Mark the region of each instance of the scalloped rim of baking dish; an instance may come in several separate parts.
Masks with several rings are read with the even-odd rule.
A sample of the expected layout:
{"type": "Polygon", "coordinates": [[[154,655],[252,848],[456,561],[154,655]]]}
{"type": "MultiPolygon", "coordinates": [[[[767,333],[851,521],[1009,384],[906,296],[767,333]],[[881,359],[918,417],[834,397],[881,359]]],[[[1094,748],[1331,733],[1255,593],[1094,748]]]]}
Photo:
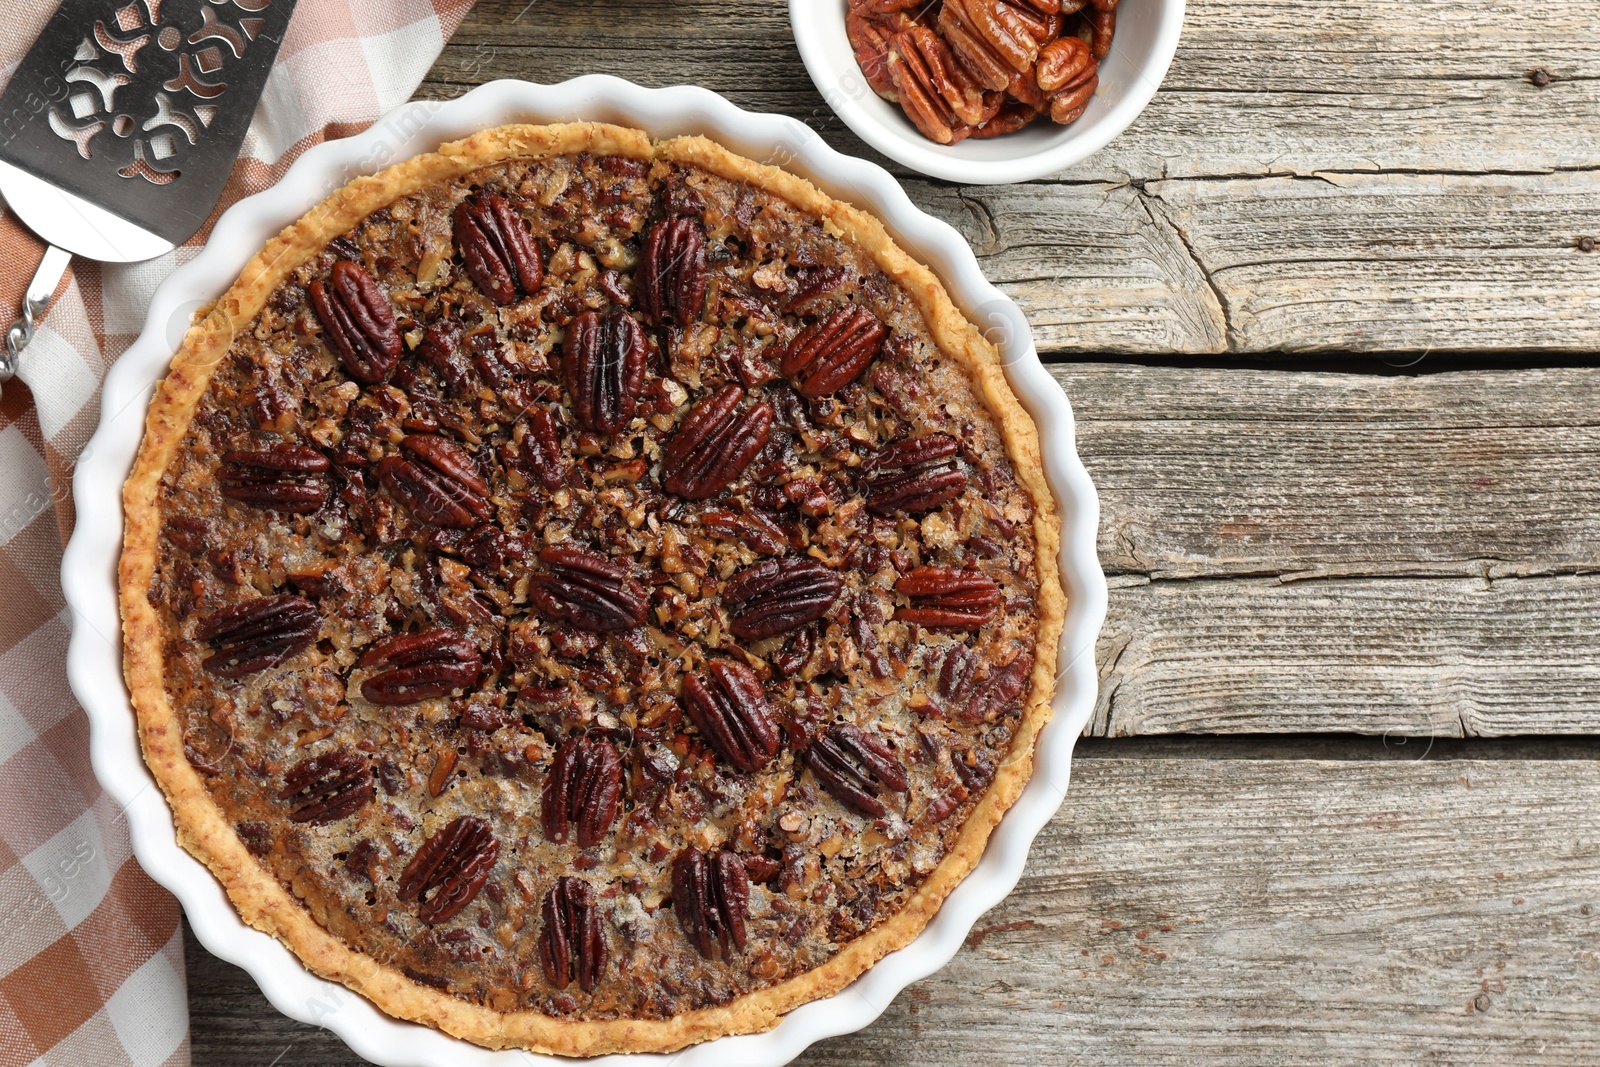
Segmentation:
{"type": "Polygon", "coordinates": [[[1106,611],[1106,583],[1094,548],[1099,515],[1096,492],[1076,453],[1071,405],[1038,359],[1027,322],[1019,307],[986,281],[967,242],[953,228],[916,208],[892,176],[874,164],[837,153],[805,124],[786,116],[747,112],[701,87],[644,88],[610,76],[591,75],[550,86],[505,79],[484,84],[452,102],[412,102],[392,110],[365,132],[308,149],[274,187],[240,201],[223,214],[204,247],[156,289],[142,332],[104,380],[99,427],[79,458],[72,486],[78,519],[62,563],[62,586],[73,619],[67,666],[72,688],[91,719],[91,761],[100,783],[125,812],[135,855],[148,873],[177,896],[199,941],[214,954],[247,970],[273,1005],[292,1018],[331,1029],[359,1055],[388,1067],[504,1067],[572,1062],[518,1051],[494,1051],[386,1015],[358,994],[312,975],[279,941],[244,924],[209,871],[178,845],[171,812],[139,753],[133,712],[121,676],[121,636],[115,576],[123,526],[120,491],[139,445],[148,403],[195,313],[221,294],[265,241],[347,181],[485,128],[514,122],[603,121],[642,128],[657,138],[699,133],[751,158],[783,167],[881,218],[900,245],[939,274],[955,302],[999,347],[1012,387],[1039,427],[1044,469],[1062,516],[1061,576],[1068,597],[1053,718],[1038,737],[1033,777],[990,838],[981,861],[912,944],[887,956],[838,995],[798,1007],[770,1032],[721,1038],[668,1055],[613,1055],[591,1061],[602,1065],[784,1064],[817,1040],[859,1030],[874,1020],[900,991],[948,963],[978,918],[1016,886],[1032,840],[1061,805],[1068,783],[1072,750],[1093,709],[1098,682],[1092,650],[1106,611]]]}

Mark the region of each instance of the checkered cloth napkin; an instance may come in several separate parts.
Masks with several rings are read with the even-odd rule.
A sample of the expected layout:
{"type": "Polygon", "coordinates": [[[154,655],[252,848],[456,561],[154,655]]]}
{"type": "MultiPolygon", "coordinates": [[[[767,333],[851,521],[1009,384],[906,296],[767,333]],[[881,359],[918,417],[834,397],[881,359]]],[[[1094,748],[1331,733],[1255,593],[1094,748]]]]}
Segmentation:
{"type": "MultiPolygon", "coordinates": [[[[69,481],[74,460],[98,421],[100,379],[140,329],[154,288],[206,239],[209,224],[182,249],[147,263],[112,266],[77,260],[21,362],[21,382],[6,384],[0,406],[0,769],[0,1067],[41,1064],[106,1067],[189,1064],[188,1019],[178,904],[136,865],[117,805],[99,789],[89,767],[87,719],[70,692],[64,668],[69,623],[58,581],[62,546],[73,526],[69,481]]],[[[309,145],[362,130],[384,111],[408,99],[464,16],[472,0],[300,0],[217,214],[236,199],[268,187],[309,145]]],[[[12,317],[43,247],[7,213],[0,218],[0,330],[12,317]]],[[[54,5],[16,3],[0,41],[0,87],[9,78],[54,5]]]]}

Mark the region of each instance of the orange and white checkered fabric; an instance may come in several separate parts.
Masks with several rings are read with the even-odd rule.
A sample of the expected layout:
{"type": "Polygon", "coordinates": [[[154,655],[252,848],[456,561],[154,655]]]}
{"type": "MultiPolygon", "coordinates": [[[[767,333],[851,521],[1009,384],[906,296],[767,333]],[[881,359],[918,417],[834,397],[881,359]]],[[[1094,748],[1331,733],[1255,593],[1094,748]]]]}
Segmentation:
{"type": "MultiPolygon", "coordinates": [[[[58,577],[62,547],[73,526],[70,485],[73,462],[98,421],[100,379],[139,331],[154,288],[207,238],[209,224],[183,249],[147,263],[113,266],[77,260],[22,360],[21,381],[6,384],[0,406],[0,761],[0,1067],[42,1064],[148,1067],[189,1064],[187,1005],[177,903],[136,865],[117,805],[102,793],[89,768],[87,719],[71,695],[64,669],[69,626],[58,577]]],[[[386,110],[408,99],[470,7],[471,0],[300,0],[229,184],[216,211],[273,183],[308,146],[363,129],[386,110]]],[[[7,213],[0,216],[0,331],[11,320],[43,247],[7,213]]],[[[5,84],[54,5],[13,4],[0,43],[0,85],[5,84]]]]}

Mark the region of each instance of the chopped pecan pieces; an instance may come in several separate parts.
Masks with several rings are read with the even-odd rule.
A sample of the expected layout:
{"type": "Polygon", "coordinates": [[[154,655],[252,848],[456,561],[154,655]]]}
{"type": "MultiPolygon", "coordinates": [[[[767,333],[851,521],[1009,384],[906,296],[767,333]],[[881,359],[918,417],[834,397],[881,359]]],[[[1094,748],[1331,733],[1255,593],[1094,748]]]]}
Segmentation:
{"type": "Polygon", "coordinates": [[[404,439],[401,446],[404,453],[386,457],[377,465],[379,480],[386,490],[423,522],[447,528],[469,529],[490,518],[491,511],[487,498],[490,488],[469,453],[454,441],[433,434],[413,434],[404,439]]]}
{"type": "Polygon", "coordinates": [[[265,509],[294,514],[308,514],[319,510],[326,501],[329,487],[325,475],[331,464],[323,453],[309,446],[280,443],[265,449],[228,451],[224,453],[218,470],[219,490],[224,497],[265,509]]]}
{"type": "Polygon", "coordinates": [[[450,983],[449,979],[405,965],[401,968],[403,973],[414,981],[444,991],[450,991],[450,983]]]}
{"type": "Polygon", "coordinates": [[[352,815],[374,797],[374,782],[371,767],[367,759],[345,750],[336,750],[301,761],[284,775],[284,785],[277,798],[295,804],[290,819],[295,822],[329,823],[352,815]]]}
{"type": "Polygon", "coordinates": [[[563,379],[573,403],[573,411],[582,426],[597,433],[614,434],[626,428],[634,413],[644,381],[646,349],[644,332],[633,315],[616,309],[603,318],[593,310],[581,314],[568,325],[564,348],[563,379]]]}
{"type": "Polygon", "coordinates": [[[292,571],[286,574],[287,581],[306,597],[318,599],[336,596],[345,591],[337,567],[329,566],[310,570],[297,572],[292,571]]]}
{"type": "Polygon", "coordinates": [[[333,264],[328,281],[314,280],[307,290],[316,314],[324,329],[327,342],[351,377],[367,384],[378,384],[388,377],[400,358],[402,346],[392,307],[374,279],[359,265],[348,260],[339,260],[333,264]]]}
{"type": "Polygon", "coordinates": [[[964,644],[955,644],[950,647],[942,659],[936,685],[942,705],[947,707],[964,701],[974,683],[978,658],[971,648],[964,644]]]}
{"type": "Polygon", "coordinates": [[[461,350],[461,341],[458,327],[446,320],[428,325],[415,351],[419,361],[432,369],[451,395],[459,397],[472,396],[477,387],[471,366],[461,350]]]}
{"type": "Polygon", "coordinates": [[[214,643],[216,653],[203,660],[202,667],[209,673],[225,678],[236,679],[282,663],[314,643],[321,627],[321,615],[313,604],[297,596],[280,595],[249,600],[211,615],[198,624],[194,635],[198,641],[214,643]]]}
{"type": "Polygon", "coordinates": [[[777,860],[765,855],[751,855],[742,857],[750,882],[757,883],[768,882],[779,874],[783,868],[783,864],[777,860]]]}
{"type": "Polygon", "coordinates": [[[780,361],[780,372],[792,379],[801,395],[813,399],[830,395],[859,378],[881,349],[888,335],[887,327],[867,308],[856,305],[845,305],[807,326],[791,340],[780,361]]]}
{"type": "Polygon", "coordinates": [[[998,585],[980,570],[946,566],[920,566],[912,569],[900,577],[895,586],[896,591],[910,598],[911,606],[896,609],[893,617],[899,620],[939,629],[960,630],[976,630],[995,617],[1002,599],[998,585]]]}
{"type": "Polygon", "coordinates": [[[461,202],[453,213],[454,239],[461,253],[463,264],[476,286],[498,305],[511,304],[521,294],[531,294],[542,284],[544,269],[539,250],[526,224],[513,210],[505,198],[495,193],[482,193],[461,202]]]}
{"type": "Polygon", "coordinates": [[[881,515],[891,515],[900,512],[919,514],[934,510],[960,495],[966,489],[967,477],[957,459],[960,443],[949,434],[931,433],[918,437],[910,438],[882,448],[863,464],[863,489],[869,510],[881,515]]]}
{"type": "Polygon", "coordinates": [[[210,524],[203,519],[187,515],[170,515],[167,519],[163,532],[164,536],[182,551],[192,555],[200,555],[204,553],[209,544],[210,524]]]}
{"type": "Polygon", "coordinates": [[[482,671],[482,657],[476,645],[465,634],[449,629],[436,629],[421,633],[392,635],[377,642],[359,659],[359,666],[366,668],[385,666],[389,668],[367,678],[361,685],[362,695],[373,704],[392,706],[405,705],[467,689],[476,683],[482,671]]]}
{"type": "Polygon", "coordinates": [[[1033,657],[1024,651],[1003,667],[993,668],[985,680],[971,684],[969,692],[961,694],[963,698],[956,710],[957,717],[970,722],[990,722],[1005,713],[1024,690],[1033,667],[1033,657]]]}
{"type": "Polygon", "coordinates": [[[532,575],[529,580],[529,599],[541,613],[588,631],[605,632],[629,629],[643,624],[648,606],[648,595],[640,584],[629,576],[625,567],[598,553],[575,547],[549,546],[539,551],[539,558],[549,568],[548,573],[532,575]]]}
{"type": "Polygon", "coordinates": [[[768,660],[781,676],[790,677],[800,672],[811,658],[815,649],[814,627],[806,627],[797,631],[784,643],[783,647],[769,655],[768,660]]]}
{"type": "Polygon", "coordinates": [[[475,817],[461,816],[433,835],[412,858],[403,871],[398,883],[398,898],[405,902],[420,901],[419,918],[428,925],[435,925],[452,919],[477,896],[493,869],[500,847],[488,824],[475,817]]]}
{"type": "Polygon", "coordinates": [[[802,753],[802,759],[824,789],[844,806],[864,817],[877,818],[884,816],[887,809],[879,797],[884,791],[903,792],[907,791],[907,780],[899,761],[886,743],[850,723],[838,723],[830,727],[802,753]]]}
{"type": "Polygon", "coordinates": [[[785,533],[771,518],[756,510],[741,515],[720,509],[703,511],[699,517],[700,525],[713,537],[742,543],[753,552],[762,555],[781,555],[789,548],[785,533]]]}
{"type": "Polygon", "coordinates": [[[510,537],[493,525],[483,524],[459,537],[454,546],[464,560],[470,564],[483,576],[496,574],[504,569],[511,561],[524,559],[525,547],[521,540],[510,537]]]}
{"type": "Polygon", "coordinates": [[[240,823],[236,826],[236,831],[241,841],[250,853],[256,855],[266,855],[271,852],[274,841],[274,835],[271,825],[264,821],[253,820],[240,823]]]}
{"type": "Polygon", "coordinates": [[[556,489],[566,482],[568,470],[560,444],[559,430],[555,417],[547,407],[537,406],[528,410],[523,421],[514,432],[514,441],[518,447],[509,463],[518,469],[528,481],[543,485],[547,489],[556,489]]]}
{"type": "Polygon", "coordinates": [[[636,275],[636,304],[646,323],[657,327],[675,323],[682,328],[699,319],[704,301],[707,285],[706,242],[704,228],[698,219],[677,216],[654,223],[644,238],[643,250],[636,275]]]}
{"type": "Polygon", "coordinates": [[[593,992],[604,977],[608,953],[599,908],[593,888],[587,882],[572,876],[561,876],[545,897],[541,909],[543,925],[539,941],[542,966],[547,980],[558,989],[566,989],[575,978],[583,992],[593,992]]]}
{"type": "Polygon", "coordinates": [[[966,753],[952,753],[951,760],[954,771],[965,787],[970,790],[980,790],[986,788],[993,777],[994,769],[989,761],[977,757],[970,764],[967,760],[975,755],[970,750],[966,753]]]}
{"type": "Polygon", "coordinates": [[[718,850],[709,855],[693,848],[679,852],[672,865],[673,908],[681,927],[691,943],[707,959],[716,959],[731,960],[733,953],[744,949],[749,898],[749,880],[742,859],[732,851],[718,850]]]}
{"type": "Polygon", "coordinates": [[[814,559],[802,557],[767,560],[747,567],[731,578],[724,588],[722,598],[728,612],[731,632],[742,639],[757,640],[788,632],[822,617],[834,604],[843,588],[843,581],[835,572],[814,559]]]}
{"type": "Polygon", "coordinates": [[[855,284],[858,280],[851,269],[843,265],[825,265],[808,270],[798,278],[798,288],[789,298],[785,308],[785,312],[798,316],[808,316],[819,310],[826,299],[855,284]]]}
{"type": "Polygon", "coordinates": [[[701,733],[724,760],[741,771],[755,772],[777,755],[781,739],[778,726],[759,679],[749,667],[733,661],[720,659],[709,662],[704,677],[690,673],[683,678],[683,704],[689,716],[701,733]]]}
{"type": "Polygon", "coordinates": [[[351,878],[371,882],[375,881],[374,871],[382,862],[378,848],[371,839],[363,838],[351,848],[345,859],[345,867],[351,878]]]}
{"type": "MultiPolygon", "coordinates": [[[[954,812],[965,797],[955,791],[951,791],[938,796],[929,802],[925,813],[929,823],[940,823],[954,812]]],[[[960,787],[964,793],[964,787],[960,787]]]]}
{"type": "Polygon", "coordinates": [[[1032,671],[1034,657],[1026,652],[1019,653],[1007,664],[987,670],[980,665],[979,657],[965,645],[955,645],[945,655],[937,680],[937,687],[942,709],[953,717],[970,722],[991,721],[1006,711],[1022,692],[1032,671]]]}
{"type": "Polygon", "coordinates": [[[566,843],[576,826],[576,842],[579,848],[588,848],[600,842],[610,830],[620,810],[622,785],[622,763],[616,747],[607,739],[583,735],[570,738],[560,746],[545,782],[541,804],[541,823],[546,838],[555,843],[566,843]]]}
{"type": "Polygon", "coordinates": [[[667,491],[690,500],[709,499],[736,479],[769,439],[773,415],[772,407],[763,401],[740,412],[745,390],[735,385],[729,385],[694,404],[664,449],[662,461],[663,486],[667,491]]]}

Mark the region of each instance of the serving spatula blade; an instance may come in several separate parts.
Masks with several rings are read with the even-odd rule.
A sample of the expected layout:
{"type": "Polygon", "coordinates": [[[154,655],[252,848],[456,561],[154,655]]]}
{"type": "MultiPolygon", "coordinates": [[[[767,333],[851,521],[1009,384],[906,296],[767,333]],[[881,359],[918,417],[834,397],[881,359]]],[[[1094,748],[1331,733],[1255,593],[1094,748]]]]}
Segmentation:
{"type": "Polygon", "coordinates": [[[0,361],[0,383],[8,380],[67,263],[58,250],[104,261],[133,262],[163,254],[193,235],[205,222],[227,183],[297,0],[64,0],[21,62],[0,98],[0,194],[17,217],[52,246],[27,290],[22,317],[10,329],[0,361]]]}
{"type": "Polygon", "coordinates": [[[292,0],[65,0],[24,58],[0,98],[0,160],[177,244],[191,236],[205,221],[227,181],[295,5],[292,0]]]}

